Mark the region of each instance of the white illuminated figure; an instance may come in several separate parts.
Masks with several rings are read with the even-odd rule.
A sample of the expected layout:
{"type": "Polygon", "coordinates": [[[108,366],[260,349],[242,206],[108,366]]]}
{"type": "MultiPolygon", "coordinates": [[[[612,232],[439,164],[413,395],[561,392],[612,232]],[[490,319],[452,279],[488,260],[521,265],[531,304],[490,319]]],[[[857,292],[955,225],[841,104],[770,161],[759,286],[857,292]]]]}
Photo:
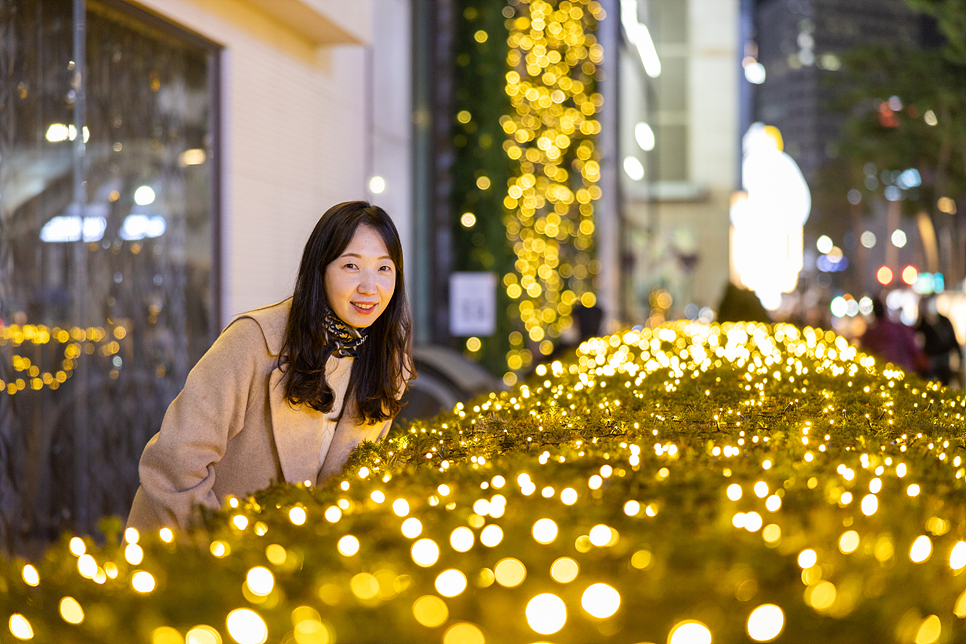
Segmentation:
{"type": "Polygon", "coordinates": [[[732,200],[730,218],[733,226],[731,249],[732,261],[743,285],[756,292],[765,307],[774,311],[781,303],[781,294],[794,291],[799,274],[803,267],[803,225],[810,213],[811,199],[807,184],[796,162],[784,152],[781,134],[777,128],[755,122],[743,137],[742,192],[737,193],[732,200]]]}

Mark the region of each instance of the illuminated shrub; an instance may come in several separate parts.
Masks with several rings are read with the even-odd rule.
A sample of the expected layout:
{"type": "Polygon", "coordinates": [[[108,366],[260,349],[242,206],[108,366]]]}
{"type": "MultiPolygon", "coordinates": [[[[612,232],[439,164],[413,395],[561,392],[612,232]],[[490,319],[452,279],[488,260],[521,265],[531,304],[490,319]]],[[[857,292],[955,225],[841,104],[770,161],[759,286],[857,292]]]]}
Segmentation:
{"type": "Polygon", "coordinates": [[[365,445],[347,466],[344,477],[325,489],[277,486],[210,518],[208,535],[126,535],[123,542],[97,547],[92,541],[68,540],[32,566],[0,559],[0,627],[38,641],[91,642],[503,642],[675,642],[951,642],[966,639],[963,430],[966,398],[865,357],[832,333],[788,326],[679,324],[588,341],[570,361],[541,366],[525,386],[481,398],[398,431],[380,445],[365,445]]]}

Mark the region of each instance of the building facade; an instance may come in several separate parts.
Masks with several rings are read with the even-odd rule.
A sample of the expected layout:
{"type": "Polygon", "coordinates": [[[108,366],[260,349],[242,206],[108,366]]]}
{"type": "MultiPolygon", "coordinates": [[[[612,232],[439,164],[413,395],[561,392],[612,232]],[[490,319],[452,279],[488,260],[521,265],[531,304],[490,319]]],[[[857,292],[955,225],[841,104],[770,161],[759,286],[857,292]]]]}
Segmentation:
{"type": "Polygon", "coordinates": [[[622,287],[627,320],[640,324],[682,317],[709,319],[729,281],[728,214],[730,197],[738,184],[738,163],[740,156],[738,124],[740,75],[739,58],[739,3],[735,0],[649,0],[623,5],[636,7],[636,19],[647,27],[659,65],[647,70],[637,45],[627,38],[628,24],[624,24],[625,40],[620,52],[619,143],[621,163],[621,191],[625,228],[625,279],[622,287]]]}
{"type": "Polygon", "coordinates": [[[103,514],[125,515],[136,488],[138,455],[193,365],[225,324],[238,313],[283,299],[291,294],[303,245],[320,215],[335,202],[370,198],[392,213],[411,257],[412,237],[409,172],[409,0],[326,2],[322,0],[143,0],[3,0],[0,4],[0,375],[5,393],[0,394],[0,548],[15,551],[67,528],[89,533],[103,514]]]}

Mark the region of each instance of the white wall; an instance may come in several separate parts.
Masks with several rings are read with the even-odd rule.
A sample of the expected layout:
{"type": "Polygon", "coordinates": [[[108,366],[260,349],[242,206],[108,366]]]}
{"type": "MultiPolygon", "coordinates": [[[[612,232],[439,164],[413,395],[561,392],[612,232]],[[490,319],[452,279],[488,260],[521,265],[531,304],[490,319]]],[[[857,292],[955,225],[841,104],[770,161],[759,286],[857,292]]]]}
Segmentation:
{"type": "MultiPolygon", "coordinates": [[[[302,32],[261,8],[268,5],[236,0],[139,0],[138,4],[223,46],[222,73],[223,210],[222,215],[222,318],[225,323],[240,312],[285,298],[292,292],[303,245],[320,215],[330,206],[342,201],[366,198],[366,95],[365,35],[371,33],[371,24],[345,25],[343,16],[336,36],[348,44],[319,46],[319,33],[327,24],[322,15],[313,27],[302,32]]],[[[352,16],[361,21],[372,20],[372,11],[353,12],[352,16]]],[[[369,6],[369,0],[351,0],[369,6]]]]}
{"type": "MultiPolygon", "coordinates": [[[[672,43],[658,47],[659,53],[687,54],[687,115],[688,137],[688,175],[686,181],[624,181],[625,212],[638,265],[633,280],[636,286],[664,281],[676,299],[672,314],[681,315],[687,303],[715,308],[729,279],[729,206],[731,194],[736,186],[740,137],[738,131],[739,115],[739,0],[679,0],[687,3],[687,44],[672,43]],[[671,248],[694,246],[699,259],[691,276],[684,276],[666,267],[677,264],[671,248]],[[651,239],[641,233],[635,239],[634,229],[651,232],[651,239]]],[[[643,72],[639,61],[628,57],[621,71],[622,93],[621,116],[639,114],[645,94],[643,72]]],[[[641,292],[630,292],[629,301],[630,323],[639,323],[650,308],[641,292]]],[[[622,141],[624,153],[644,157],[633,138],[633,123],[626,123],[622,141]]]]}
{"type": "MultiPolygon", "coordinates": [[[[739,47],[739,17],[740,9],[738,0],[691,0],[689,11],[689,86],[690,172],[692,181],[714,191],[723,191],[729,195],[736,188],[739,133],[739,75],[737,66],[739,47]]],[[[724,218],[727,233],[728,215],[726,210],[724,218]]]]}
{"type": "Polygon", "coordinates": [[[414,237],[413,223],[412,112],[411,11],[410,0],[375,0],[372,30],[372,41],[369,51],[371,70],[369,133],[371,145],[367,161],[367,176],[382,176],[386,182],[386,189],[380,194],[370,194],[370,201],[386,210],[395,223],[403,245],[405,274],[410,301],[413,297],[414,237]]]}
{"type": "Polygon", "coordinates": [[[740,8],[738,0],[691,0],[689,11],[689,92],[690,168],[691,180],[707,191],[707,201],[700,207],[681,209],[681,221],[689,223],[697,233],[697,243],[701,256],[693,281],[694,300],[699,304],[716,308],[729,278],[729,211],[731,194],[737,188],[738,162],[740,149],[739,118],[739,50],[739,23],[740,8]]]}

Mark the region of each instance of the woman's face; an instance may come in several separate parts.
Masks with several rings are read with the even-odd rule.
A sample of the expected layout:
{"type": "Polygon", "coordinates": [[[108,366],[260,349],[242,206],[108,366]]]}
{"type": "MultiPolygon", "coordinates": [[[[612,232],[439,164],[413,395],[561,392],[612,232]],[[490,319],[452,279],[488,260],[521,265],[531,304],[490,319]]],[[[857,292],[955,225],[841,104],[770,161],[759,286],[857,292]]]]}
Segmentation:
{"type": "Polygon", "coordinates": [[[376,230],[368,226],[359,225],[342,255],[325,267],[324,286],[328,302],[333,311],[345,322],[356,328],[368,328],[385,310],[393,296],[396,280],[396,268],[390,257],[385,242],[376,230]]]}

